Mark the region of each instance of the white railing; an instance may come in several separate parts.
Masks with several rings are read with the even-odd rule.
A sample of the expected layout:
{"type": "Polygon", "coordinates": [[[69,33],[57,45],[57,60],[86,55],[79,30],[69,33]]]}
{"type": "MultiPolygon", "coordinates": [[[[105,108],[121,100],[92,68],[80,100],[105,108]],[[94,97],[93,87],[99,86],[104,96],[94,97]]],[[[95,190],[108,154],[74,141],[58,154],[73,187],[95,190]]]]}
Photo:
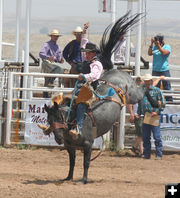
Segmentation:
{"type": "MultiPolygon", "coordinates": [[[[78,76],[79,75],[67,74],[54,74],[34,73],[23,73],[15,72],[11,72],[9,73],[8,86],[7,106],[7,111],[6,130],[6,140],[5,142],[7,145],[11,144],[11,124],[12,122],[16,122],[16,120],[12,119],[12,110],[13,112],[17,112],[17,110],[15,109],[13,109],[13,101],[15,102],[17,102],[15,101],[24,103],[23,108],[24,109],[18,109],[18,112],[25,113],[25,109],[26,107],[25,103],[30,100],[36,100],[41,98],[37,98],[31,96],[33,95],[31,93],[30,98],[28,94],[24,94],[24,98],[20,98],[16,96],[20,95],[16,93],[19,93],[21,91],[26,93],[29,92],[33,92],[38,91],[42,92],[44,91],[55,92],[60,91],[65,93],[69,93],[74,89],[72,88],[63,88],[57,87],[57,88],[39,87],[34,87],[32,82],[31,84],[27,83],[28,88],[26,87],[23,88],[19,87],[15,87],[14,81],[14,77],[16,76],[22,77],[26,76],[28,80],[26,81],[29,81],[28,77],[38,78],[39,76],[40,78],[47,77],[66,78],[77,78],[78,76]],[[16,97],[13,96],[15,95],[16,97]]],[[[23,123],[25,122],[23,118],[23,120],[19,120],[18,118],[18,123],[23,123]]],[[[42,98],[40,99],[42,100],[46,100],[48,99],[42,98]]],[[[23,142],[18,142],[21,143],[25,143],[23,142]]],[[[25,118],[25,116],[22,117],[25,118]]]]}
{"type": "MultiPolygon", "coordinates": [[[[34,81],[38,79],[44,79],[44,77],[68,78],[77,78],[78,76],[79,75],[67,74],[56,74],[34,73],[27,73],[11,72],[9,73],[8,86],[7,107],[6,128],[6,139],[5,143],[9,145],[10,144],[14,142],[11,142],[11,127],[12,123],[17,122],[16,120],[12,118],[12,110],[15,114],[15,112],[19,112],[23,114],[22,119],[18,121],[19,123],[25,123],[25,115],[26,111],[25,110],[26,102],[30,100],[37,100],[41,99],[43,101],[48,100],[44,98],[33,97],[33,95],[31,94],[26,94],[26,97],[22,98],[19,97],[19,93],[22,92],[44,92],[42,91],[53,92],[61,91],[64,92],[69,93],[74,89],[72,88],[64,88],[56,87],[52,89],[53,88],[43,87],[39,87],[34,85],[34,81]],[[28,84],[28,87],[23,87],[21,88],[17,82],[17,85],[19,86],[15,86],[14,81],[15,76],[17,80],[18,75],[19,77],[26,76],[27,76],[28,79],[32,78],[32,83],[28,84]],[[16,102],[20,102],[24,104],[22,109],[19,109],[13,108],[13,103],[15,103],[16,102]]],[[[117,148],[122,149],[124,149],[125,129],[126,126],[131,124],[126,122],[125,121],[125,117],[129,115],[126,112],[125,107],[121,112],[121,123],[120,132],[118,136],[117,144],[117,148]]],[[[171,93],[165,93],[168,91],[164,91],[165,96],[170,94],[174,96],[174,97],[178,97],[178,95],[180,99],[180,91],[176,91],[176,90],[172,84],[172,89],[171,93]]],[[[166,78],[172,82],[180,83],[180,78],[166,78]]],[[[23,131],[20,131],[19,134],[23,136],[23,131]]],[[[18,142],[23,144],[25,142],[18,142]]],[[[132,77],[135,78],[135,76],[132,77]]],[[[154,77],[157,78],[159,77],[154,77]]]]}

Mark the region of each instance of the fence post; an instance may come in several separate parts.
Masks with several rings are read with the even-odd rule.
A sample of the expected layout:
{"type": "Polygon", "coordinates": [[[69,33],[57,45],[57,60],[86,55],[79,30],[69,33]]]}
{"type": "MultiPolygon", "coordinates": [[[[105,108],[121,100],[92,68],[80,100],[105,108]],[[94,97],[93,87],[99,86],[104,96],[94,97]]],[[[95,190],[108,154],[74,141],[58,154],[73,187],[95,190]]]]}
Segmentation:
{"type": "MultiPolygon", "coordinates": [[[[2,111],[3,105],[2,107],[3,101],[3,89],[4,88],[0,87],[0,116],[1,114],[2,116],[2,111]]],[[[0,145],[2,142],[2,127],[3,119],[2,121],[3,117],[1,116],[0,117],[0,145]]]]}
{"type": "Polygon", "coordinates": [[[7,108],[7,113],[6,128],[6,140],[5,144],[9,145],[10,143],[11,130],[11,126],[12,110],[12,100],[13,96],[12,92],[13,82],[13,72],[9,72],[8,87],[8,95],[7,99],[8,97],[7,108]]]}
{"type": "Polygon", "coordinates": [[[126,106],[124,106],[121,111],[120,120],[120,130],[119,134],[120,132],[119,138],[117,144],[117,148],[120,149],[124,149],[125,134],[125,120],[126,110],[126,106]]]}

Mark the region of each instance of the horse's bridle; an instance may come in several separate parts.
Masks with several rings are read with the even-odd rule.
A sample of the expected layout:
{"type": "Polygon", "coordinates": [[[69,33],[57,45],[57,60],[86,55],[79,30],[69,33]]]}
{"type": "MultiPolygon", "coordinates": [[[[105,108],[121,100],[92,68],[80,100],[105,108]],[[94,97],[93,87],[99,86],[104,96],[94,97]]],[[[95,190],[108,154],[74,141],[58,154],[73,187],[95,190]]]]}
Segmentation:
{"type": "Polygon", "coordinates": [[[57,109],[60,111],[61,117],[63,121],[62,123],[58,122],[53,122],[50,126],[53,130],[58,129],[67,129],[68,127],[65,121],[65,118],[60,109],[61,108],[57,109]]]}
{"type": "Polygon", "coordinates": [[[64,123],[54,122],[53,122],[51,126],[53,129],[53,130],[58,129],[67,129],[68,128],[66,124],[67,123],[62,122],[64,123]]]}

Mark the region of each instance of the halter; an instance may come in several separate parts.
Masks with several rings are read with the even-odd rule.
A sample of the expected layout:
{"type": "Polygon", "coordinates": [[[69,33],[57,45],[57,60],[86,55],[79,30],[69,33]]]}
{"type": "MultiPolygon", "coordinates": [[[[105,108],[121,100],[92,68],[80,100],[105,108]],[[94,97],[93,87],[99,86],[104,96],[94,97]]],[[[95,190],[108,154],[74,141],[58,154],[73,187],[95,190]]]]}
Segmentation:
{"type": "Polygon", "coordinates": [[[63,122],[62,123],[58,122],[53,122],[51,125],[51,126],[54,130],[57,129],[67,129],[68,127],[66,123],[65,118],[60,109],[59,107],[58,110],[60,112],[63,122]]]}
{"type": "Polygon", "coordinates": [[[68,128],[66,124],[64,122],[62,123],[57,122],[53,122],[51,126],[54,130],[57,129],[67,129],[68,128]]]}

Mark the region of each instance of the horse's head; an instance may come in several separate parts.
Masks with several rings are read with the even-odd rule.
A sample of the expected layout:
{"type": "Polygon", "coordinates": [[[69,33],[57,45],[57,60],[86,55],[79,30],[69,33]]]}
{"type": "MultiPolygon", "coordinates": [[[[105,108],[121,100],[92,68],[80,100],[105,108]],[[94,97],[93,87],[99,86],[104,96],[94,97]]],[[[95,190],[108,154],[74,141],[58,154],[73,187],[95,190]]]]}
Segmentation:
{"type": "Polygon", "coordinates": [[[51,127],[53,124],[54,123],[63,123],[64,119],[62,112],[60,108],[56,102],[54,102],[54,106],[50,107],[49,108],[46,104],[44,105],[45,111],[46,111],[48,115],[47,118],[48,122],[50,125],[51,127]]]}
{"type": "Polygon", "coordinates": [[[44,106],[45,110],[47,113],[47,120],[50,125],[55,136],[55,141],[56,139],[57,143],[61,144],[62,142],[63,136],[63,132],[66,128],[67,130],[67,126],[65,122],[65,117],[61,108],[55,101],[54,104],[52,107],[49,107],[45,104],[44,106]]]}

